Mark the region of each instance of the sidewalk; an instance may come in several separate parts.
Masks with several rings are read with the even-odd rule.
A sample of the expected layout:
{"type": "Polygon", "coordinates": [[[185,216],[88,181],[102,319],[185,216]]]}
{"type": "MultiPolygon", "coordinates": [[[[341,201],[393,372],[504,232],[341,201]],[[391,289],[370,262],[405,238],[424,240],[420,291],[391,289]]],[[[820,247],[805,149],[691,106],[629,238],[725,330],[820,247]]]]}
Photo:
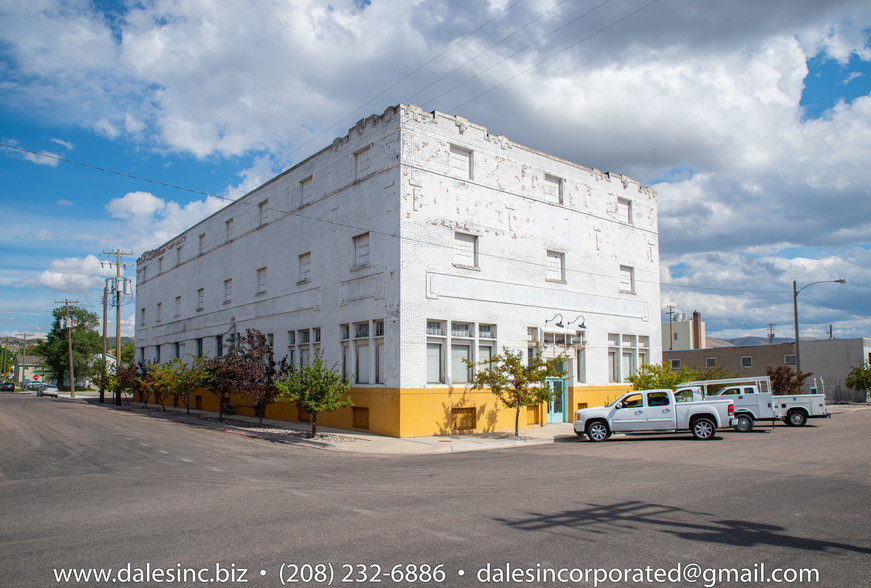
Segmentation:
{"type": "MultiPolygon", "coordinates": [[[[225,416],[225,423],[218,422],[216,413],[191,409],[191,417],[187,417],[183,408],[168,407],[166,415],[157,410],[146,414],[159,418],[169,418],[211,428],[215,428],[248,436],[348,453],[380,455],[416,455],[437,454],[550,444],[557,438],[576,438],[571,423],[557,423],[520,430],[520,439],[514,439],[513,431],[406,438],[394,438],[367,433],[319,426],[317,439],[309,439],[305,436],[310,432],[310,427],[304,423],[267,419],[263,420],[264,428],[260,428],[256,417],[237,415],[225,416]]],[[[114,398],[107,392],[105,404],[98,404],[99,393],[90,391],[76,391],[76,399],[71,399],[69,393],[60,392],[58,399],[114,408],[114,398]]],[[[142,404],[123,399],[121,409],[142,409],[142,404]]]]}

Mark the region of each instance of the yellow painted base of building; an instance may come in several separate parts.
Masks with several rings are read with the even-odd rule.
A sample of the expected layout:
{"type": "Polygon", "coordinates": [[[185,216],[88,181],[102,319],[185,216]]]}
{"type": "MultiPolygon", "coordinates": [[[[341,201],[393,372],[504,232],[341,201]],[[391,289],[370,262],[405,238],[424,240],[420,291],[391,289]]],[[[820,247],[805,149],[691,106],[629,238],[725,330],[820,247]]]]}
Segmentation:
{"type": "MultiPolygon", "coordinates": [[[[412,437],[505,431],[514,431],[516,410],[507,408],[488,390],[436,387],[418,389],[353,388],[349,391],[355,406],[317,416],[319,426],[367,432],[392,437],[412,437]]],[[[630,384],[606,386],[580,386],[567,388],[565,420],[571,422],[576,409],[607,405],[631,388],[630,384]]],[[[292,403],[275,403],[267,407],[266,418],[287,421],[309,423],[311,417],[292,403]]],[[[519,418],[520,429],[526,429],[547,424],[547,405],[521,407],[519,418]]],[[[218,397],[208,392],[204,391],[191,397],[190,408],[218,413],[219,407],[218,397]]],[[[256,416],[251,399],[234,394],[229,400],[235,415],[256,416]]],[[[183,407],[184,403],[169,397],[165,404],[183,407]]],[[[149,403],[153,405],[154,399],[149,397],[149,403]]]]}

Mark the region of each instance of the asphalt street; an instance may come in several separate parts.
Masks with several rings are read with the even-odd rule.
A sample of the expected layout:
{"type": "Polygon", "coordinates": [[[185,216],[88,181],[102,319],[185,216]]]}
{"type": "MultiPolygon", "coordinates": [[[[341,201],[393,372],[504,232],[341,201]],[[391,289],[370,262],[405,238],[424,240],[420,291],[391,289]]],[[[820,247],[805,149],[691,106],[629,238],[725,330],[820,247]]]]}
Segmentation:
{"type": "Polygon", "coordinates": [[[81,403],[0,393],[0,586],[57,586],[64,570],[111,569],[110,581],[81,580],[80,585],[191,585],[193,581],[169,582],[186,570],[207,570],[198,577],[222,585],[278,586],[375,585],[505,586],[773,585],[772,570],[787,581],[802,570],[815,570],[793,586],[862,586],[871,583],[871,409],[835,411],[834,418],[799,428],[762,429],[746,434],[723,432],[713,441],[699,442],[687,436],[619,437],[598,445],[567,435],[551,444],[437,455],[372,455],[327,451],[311,446],[265,440],[81,403]],[[547,570],[575,570],[570,582],[546,577],[547,570]],[[603,570],[611,576],[600,583],[592,571],[578,581],[584,570],[603,570]],[[693,583],[683,574],[695,563],[701,572],[693,583]],[[740,571],[748,582],[737,582],[720,569],[740,571]]]}

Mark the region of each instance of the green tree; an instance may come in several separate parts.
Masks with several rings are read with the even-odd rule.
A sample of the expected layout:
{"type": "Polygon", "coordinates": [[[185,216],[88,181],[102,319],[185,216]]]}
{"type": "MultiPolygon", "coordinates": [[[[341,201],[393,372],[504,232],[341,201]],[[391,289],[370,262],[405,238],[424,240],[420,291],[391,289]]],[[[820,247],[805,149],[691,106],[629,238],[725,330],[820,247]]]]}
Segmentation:
{"type": "Polygon", "coordinates": [[[190,366],[186,365],[182,360],[176,358],[172,361],[176,375],[174,386],[171,392],[172,395],[180,399],[186,409],[186,414],[190,415],[190,397],[199,389],[204,387],[206,375],[204,365],[202,358],[194,358],[190,366]]]}
{"type": "MultiPolygon", "coordinates": [[[[91,373],[90,368],[93,356],[100,352],[102,348],[101,337],[97,330],[99,322],[96,314],[79,307],[69,306],[69,316],[76,319],[76,326],[72,327],[73,369],[75,377],[82,379],[89,377],[91,373]]],[[[64,388],[69,368],[69,357],[67,331],[64,327],[64,319],[67,314],[67,307],[60,307],[53,310],[54,322],[45,340],[35,346],[33,353],[44,358],[45,366],[52,378],[56,379],[59,388],[64,388]]]]}
{"type": "Polygon", "coordinates": [[[296,369],[286,369],[275,377],[274,383],[278,391],[276,400],[280,402],[294,402],[311,415],[312,439],[317,436],[317,414],[332,412],[340,408],[353,406],[351,399],[346,396],[349,388],[348,380],[340,376],[335,365],[331,368],[325,364],[322,353],[318,350],[309,362],[296,369]]]}
{"type": "Polygon", "coordinates": [[[504,347],[503,352],[477,364],[464,360],[469,368],[477,367],[471,388],[477,390],[488,388],[502,403],[505,407],[515,409],[515,437],[519,436],[519,422],[521,407],[535,405],[550,401],[553,395],[546,380],[552,377],[565,377],[559,367],[566,358],[560,357],[545,360],[541,356],[531,357],[524,365],[521,351],[514,352],[504,347]]]}
{"type": "Polygon", "coordinates": [[[116,360],[121,363],[130,364],[134,363],[135,349],[135,344],[132,340],[122,346],[121,349],[120,357],[116,360]]]}
{"type": "Polygon", "coordinates": [[[845,383],[847,387],[853,390],[858,391],[865,390],[867,394],[871,389],[871,364],[864,364],[863,366],[853,368],[847,377],[845,383]]]}
{"type": "Polygon", "coordinates": [[[149,365],[146,376],[143,380],[143,384],[149,393],[154,395],[155,401],[160,404],[163,411],[165,412],[165,403],[167,398],[172,395],[176,388],[179,375],[178,366],[183,364],[179,360],[149,365]]]}
{"type": "Polygon", "coordinates": [[[635,390],[647,390],[664,388],[673,389],[681,383],[698,379],[697,372],[684,367],[677,371],[673,370],[668,362],[664,362],[661,364],[647,364],[643,365],[638,369],[637,373],[628,377],[627,380],[632,385],[635,390]]]}
{"type": "Polygon", "coordinates": [[[114,375],[114,366],[103,360],[102,357],[99,357],[92,362],[91,369],[91,379],[98,387],[100,391],[99,401],[101,404],[104,400],[104,391],[109,388],[114,375]]]}
{"type": "Polygon", "coordinates": [[[789,367],[781,365],[775,368],[769,367],[766,368],[766,373],[769,377],[771,382],[772,394],[777,395],[794,395],[801,394],[804,381],[814,374],[811,372],[795,372],[789,367]]]}

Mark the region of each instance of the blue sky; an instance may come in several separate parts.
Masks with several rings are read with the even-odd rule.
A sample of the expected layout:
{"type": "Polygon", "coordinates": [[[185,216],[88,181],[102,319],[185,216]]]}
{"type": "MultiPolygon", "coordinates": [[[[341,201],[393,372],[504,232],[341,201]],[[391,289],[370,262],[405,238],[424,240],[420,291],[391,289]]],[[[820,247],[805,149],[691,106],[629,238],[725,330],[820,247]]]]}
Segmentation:
{"type": "MultiPolygon", "coordinates": [[[[800,295],[803,335],[822,337],[831,323],[837,337],[871,336],[871,196],[871,7],[860,1],[769,0],[703,4],[690,0],[505,0],[471,3],[458,0],[287,1],[168,1],[0,0],[0,144],[0,244],[0,335],[45,333],[57,300],[75,299],[100,315],[105,251],[119,249],[141,254],[346,133],[357,120],[401,102],[461,115],[513,140],[594,168],[627,174],[658,191],[664,307],[672,303],[681,313],[701,312],[710,336],[767,335],[769,322],[782,337],[792,333],[792,284],[845,278],[846,285],[819,284],[800,295]],[[77,164],[31,154],[45,153],[77,164]]],[[[133,335],[133,303],[122,307],[122,332],[133,335]]]]}

